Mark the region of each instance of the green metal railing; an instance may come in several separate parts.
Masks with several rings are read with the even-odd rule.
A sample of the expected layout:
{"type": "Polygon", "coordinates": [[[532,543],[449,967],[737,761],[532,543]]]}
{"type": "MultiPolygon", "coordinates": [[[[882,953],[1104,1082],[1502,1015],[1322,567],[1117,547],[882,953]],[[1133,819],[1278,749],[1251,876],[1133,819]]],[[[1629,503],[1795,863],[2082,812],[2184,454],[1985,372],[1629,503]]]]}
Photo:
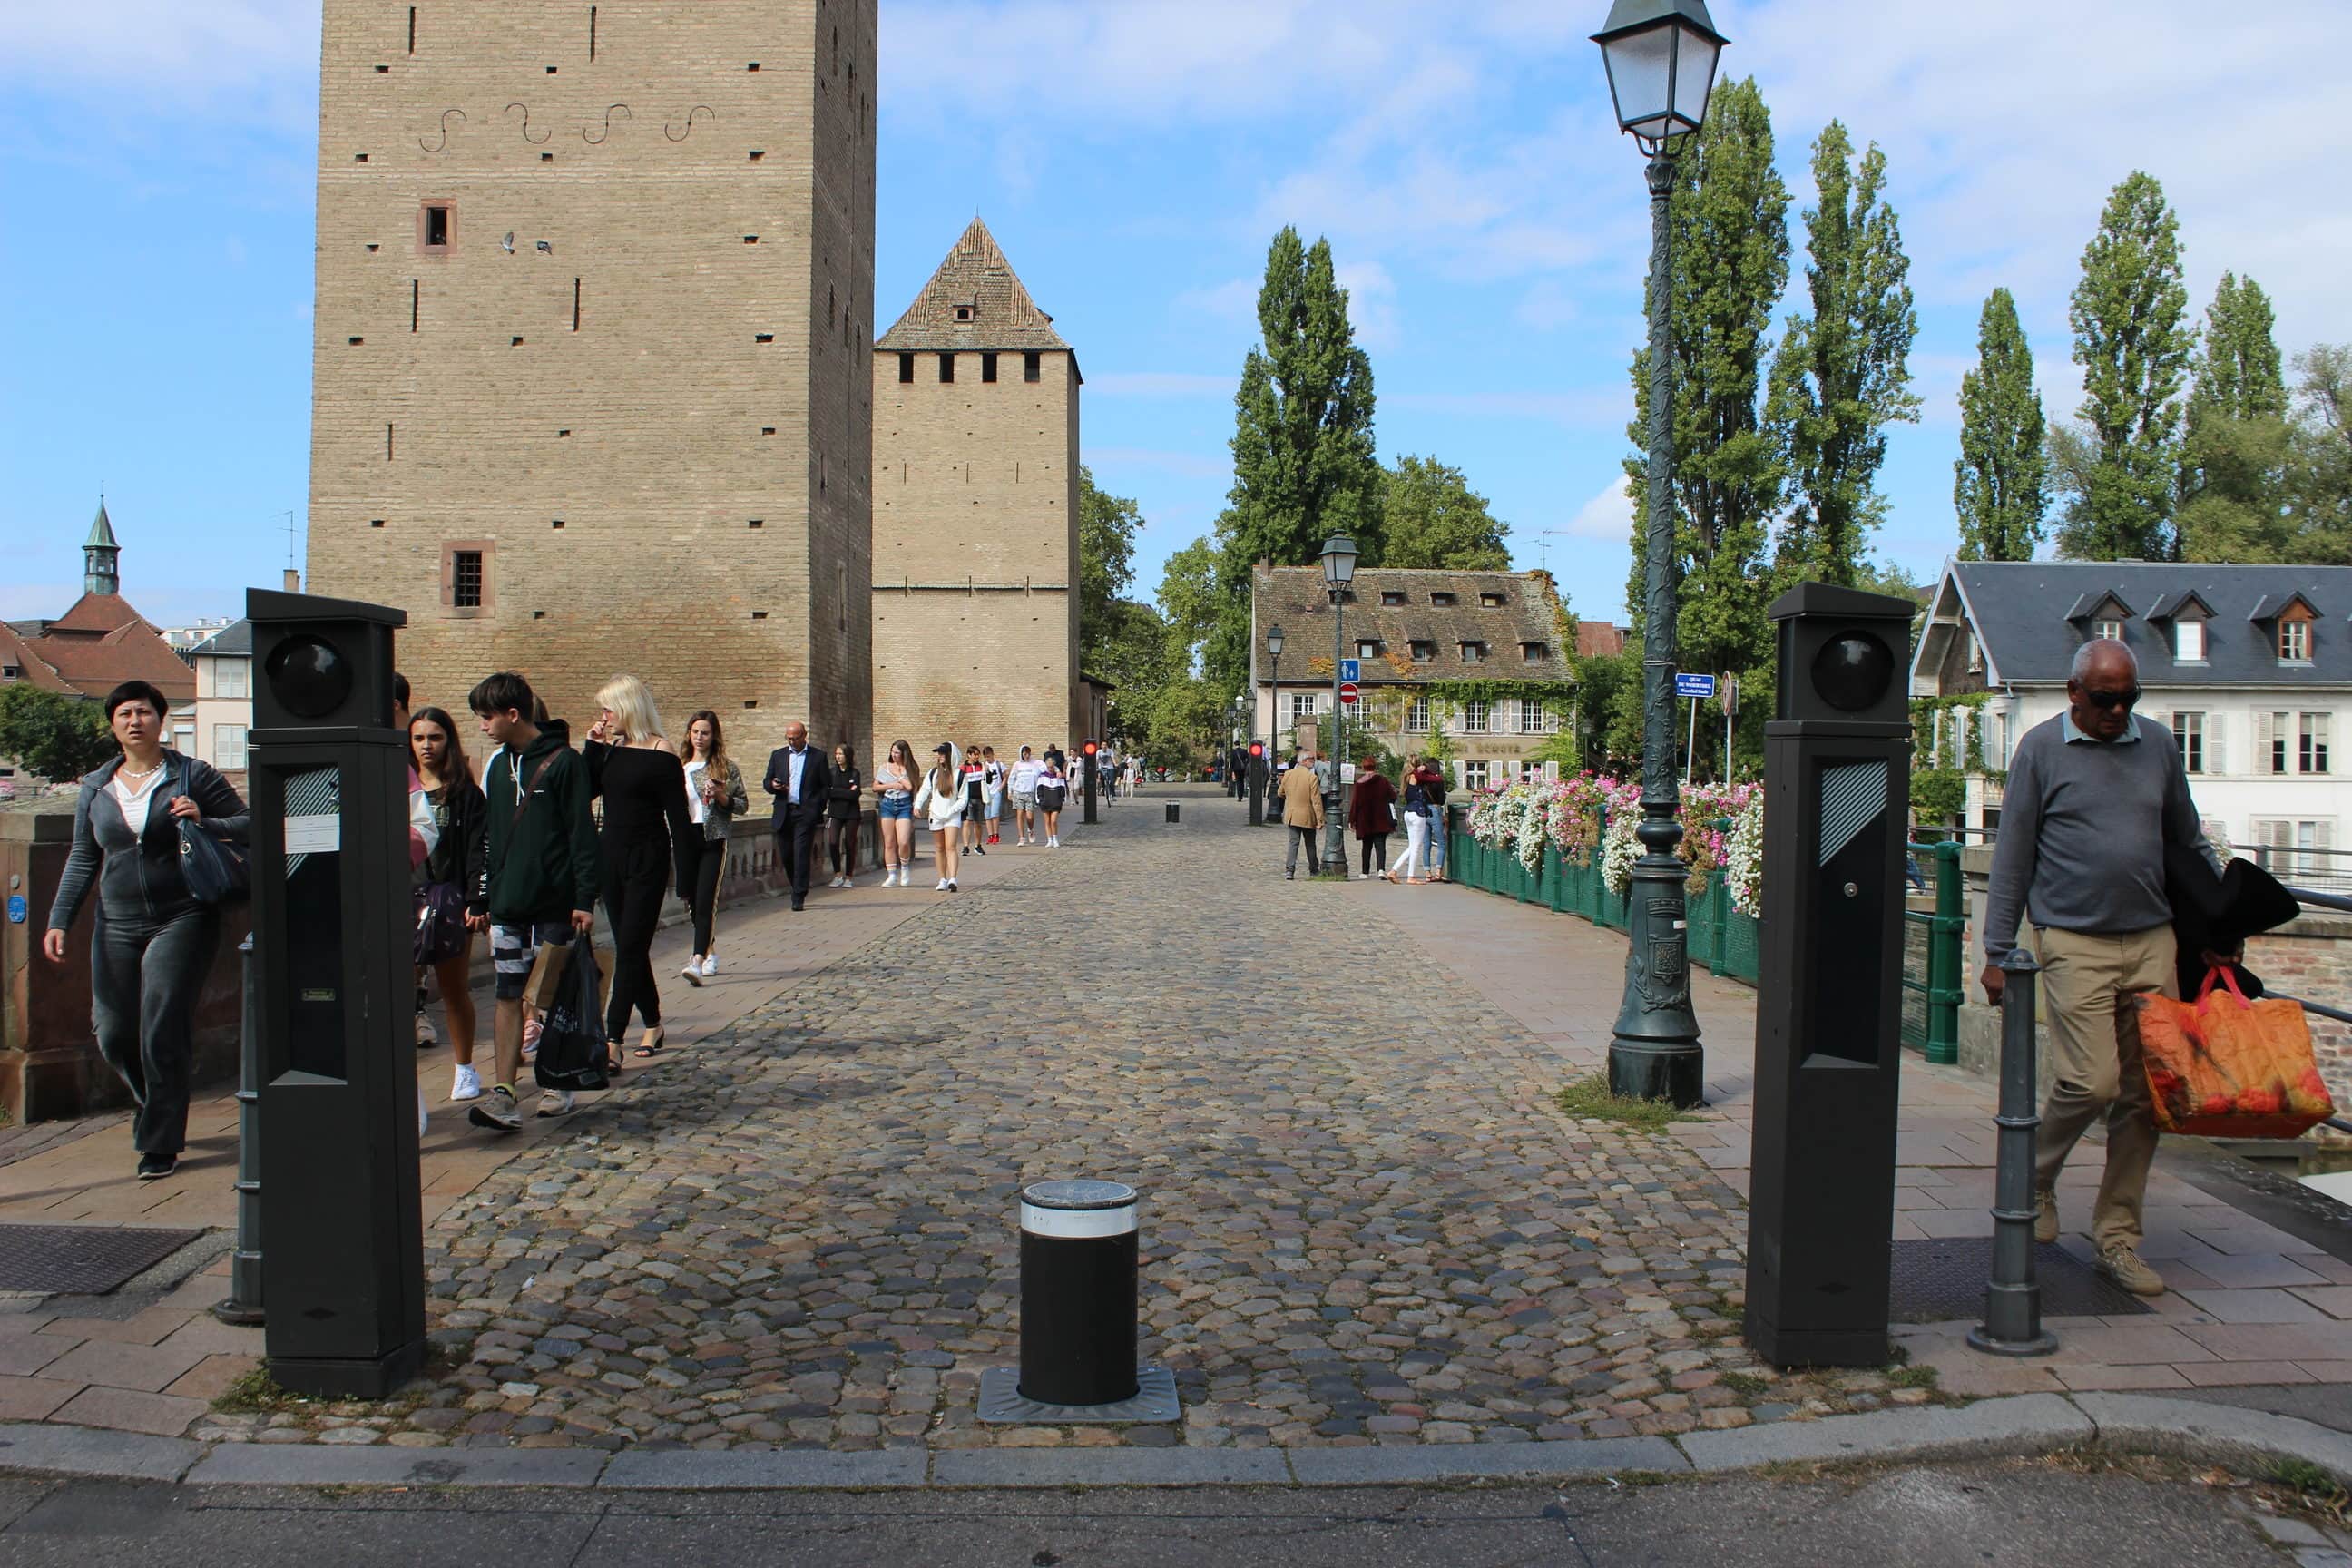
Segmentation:
{"type": "Polygon", "coordinates": [[[1964,994],[1963,943],[1966,922],[1958,842],[1948,841],[1934,844],[1914,843],[1908,847],[1935,854],[1934,912],[1906,910],[1901,1033],[1904,1043],[1922,1050],[1928,1063],[1949,1065],[1958,1063],[1958,1017],[1964,994]]]}

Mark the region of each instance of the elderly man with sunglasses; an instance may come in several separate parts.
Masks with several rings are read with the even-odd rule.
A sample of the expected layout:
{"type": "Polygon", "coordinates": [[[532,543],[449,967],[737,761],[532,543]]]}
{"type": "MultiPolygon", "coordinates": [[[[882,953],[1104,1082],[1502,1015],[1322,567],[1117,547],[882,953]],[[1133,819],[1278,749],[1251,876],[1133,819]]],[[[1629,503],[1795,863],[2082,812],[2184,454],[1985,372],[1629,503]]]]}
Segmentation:
{"type": "Polygon", "coordinates": [[[2159,1295],[2164,1282],[2139,1257],[2146,1183],[2158,1141],[2139,1045],[2135,994],[2177,994],[2175,943],[2165,878],[2165,847],[2177,843],[2210,856],[2174,738],[2165,727],[2132,713],[2140,695],[2137,659],[2119,640],[2094,639],[2077,650],[2068,681],[2069,711],[2028,731],[2014,751],[1990,877],[1985,931],[1984,990],[1998,1005],[2005,979],[1996,962],[2013,947],[2021,914],[2032,925],[2031,943],[2041,963],[2054,1078],[2037,1141],[2037,1239],[2054,1242],[2060,1230],[2054,1183],[2071,1150],[2095,1120],[2106,1124],[2105,1167],[2091,1225],[2101,1272],[2137,1295],[2159,1295]]]}

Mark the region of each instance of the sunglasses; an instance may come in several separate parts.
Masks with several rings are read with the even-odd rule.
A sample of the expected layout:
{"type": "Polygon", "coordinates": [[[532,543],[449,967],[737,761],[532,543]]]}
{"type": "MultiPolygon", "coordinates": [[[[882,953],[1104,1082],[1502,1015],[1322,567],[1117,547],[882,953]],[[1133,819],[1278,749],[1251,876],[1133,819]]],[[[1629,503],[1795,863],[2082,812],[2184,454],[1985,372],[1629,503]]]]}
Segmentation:
{"type": "Polygon", "coordinates": [[[2142,696],[2141,689],[2136,688],[2122,691],[2105,691],[2084,690],[2084,696],[2093,706],[2103,710],[2109,710],[2120,708],[2127,710],[2136,705],[2142,696]]]}

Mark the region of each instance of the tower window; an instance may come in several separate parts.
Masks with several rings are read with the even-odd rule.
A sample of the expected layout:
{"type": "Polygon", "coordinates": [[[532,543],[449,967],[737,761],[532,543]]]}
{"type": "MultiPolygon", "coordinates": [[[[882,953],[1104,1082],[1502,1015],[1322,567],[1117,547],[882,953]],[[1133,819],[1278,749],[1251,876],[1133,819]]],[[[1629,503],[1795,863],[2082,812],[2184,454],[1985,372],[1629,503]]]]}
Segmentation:
{"type": "Polygon", "coordinates": [[[451,552],[451,604],[456,608],[478,608],[481,606],[484,583],[483,552],[478,550],[460,550],[451,552]]]}
{"type": "Polygon", "coordinates": [[[1034,384],[1038,383],[1042,380],[1042,353],[1035,351],[1030,351],[1024,353],[1024,382],[1034,384]]]}
{"type": "Polygon", "coordinates": [[[956,321],[960,322],[970,322],[973,318],[972,307],[969,305],[959,305],[954,308],[954,316],[956,321]]]}
{"type": "Polygon", "coordinates": [[[953,384],[955,377],[955,355],[950,352],[939,354],[938,380],[941,384],[953,384]]]}
{"type": "Polygon", "coordinates": [[[998,354],[994,353],[985,352],[981,354],[982,382],[993,384],[998,379],[998,354]]]}
{"type": "Polygon", "coordinates": [[[450,247],[452,237],[452,208],[447,203],[428,203],[423,207],[421,239],[422,247],[428,250],[445,250],[450,247]]]}
{"type": "Polygon", "coordinates": [[[916,356],[911,353],[900,353],[898,356],[898,381],[903,384],[911,384],[915,379],[915,363],[916,356]]]}

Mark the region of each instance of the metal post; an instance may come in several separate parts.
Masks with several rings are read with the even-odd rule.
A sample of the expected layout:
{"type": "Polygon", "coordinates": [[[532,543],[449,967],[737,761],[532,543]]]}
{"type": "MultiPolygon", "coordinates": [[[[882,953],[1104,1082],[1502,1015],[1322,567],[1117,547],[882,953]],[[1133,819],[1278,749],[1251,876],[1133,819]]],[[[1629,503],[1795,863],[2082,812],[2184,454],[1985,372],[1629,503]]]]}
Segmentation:
{"type": "Polygon", "coordinates": [[[1670,200],[1677,160],[1663,150],[1648,161],[1647,181],[1652,198],[1653,247],[1649,287],[1650,340],[1644,605],[1644,704],[1643,821],[1636,833],[1645,850],[1632,870],[1628,913],[1630,942],[1622,1005],[1609,1051],[1609,1080],[1613,1093],[1694,1107],[1704,1100],[1704,1058],[1688,983],[1685,868],[1675,852],[1683,832],[1676,820],[1678,792],[1671,752],[1674,649],[1678,594],[1672,478],[1674,383],[1669,308],[1672,268],[1670,200]]]}
{"type": "Polygon", "coordinates": [[[1249,814],[1249,826],[1263,825],[1265,784],[1266,758],[1254,757],[1247,760],[1249,814]]]}
{"type": "Polygon", "coordinates": [[[1348,862],[1345,848],[1341,785],[1343,706],[1340,700],[1341,657],[1344,649],[1343,619],[1345,587],[1334,584],[1328,589],[1334,614],[1334,647],[1331,708],[1333,723],[1331,754],[1328,760],[1329,770],[1329,787],[1326,795],[1326,845],[1323,875],[1345,881],[1348,877],[1348,862]]]}
{"type": "Polygon", "coordinates": [[[1083,784],[1084,791],[1083,825],[1096,825],[1097,821],[1097,754],[1090,742],[1083,756],[1084,776],[1083,784]]]}
{"type": "Polygon", "coordinates": [[[1997,1145],[1997,1175],[1991,1275],[1988,1285],[1984,1321],[1969,1332],[1969,1344],[1982,1352],[2017,1357],[2044,1355],[2057,1349],[2057,1337],[2042,1328],[2032,1228],[2036,1219],[2034,1148],[2037,1128],[2035,1009],[2039,966],[2031,953],[2018,947],[1999,962],[2005,976],[2002,1003],[2002,1045],[1997,1145]]]}
{"type": "Polygon", "coordinates": [[[1958,1061],[1958,1024],[1964,986],[1963,937],[1966,922],[1959,860],[1961,846],[1955,840],[1936,845],[1936,912],[1930,931],[1925,1059],[1931,1064],[1954,1065],[1958,1061]]]}
{"type": "Polygon", "coordinates": [[[258,1152],[259,1104],[262,1071],[257,1037],[257,1003],[253,959],[254,941],[250,933],[239,944],[242,970],[242,1002],[240,1058],[238,1172],[236,1179],[237,1234],[232,1256],[229,1297],[211,1309],[216,1318],[226,1323],[248,1327],[263,1322],[262,1232],[258,1152]]]}

